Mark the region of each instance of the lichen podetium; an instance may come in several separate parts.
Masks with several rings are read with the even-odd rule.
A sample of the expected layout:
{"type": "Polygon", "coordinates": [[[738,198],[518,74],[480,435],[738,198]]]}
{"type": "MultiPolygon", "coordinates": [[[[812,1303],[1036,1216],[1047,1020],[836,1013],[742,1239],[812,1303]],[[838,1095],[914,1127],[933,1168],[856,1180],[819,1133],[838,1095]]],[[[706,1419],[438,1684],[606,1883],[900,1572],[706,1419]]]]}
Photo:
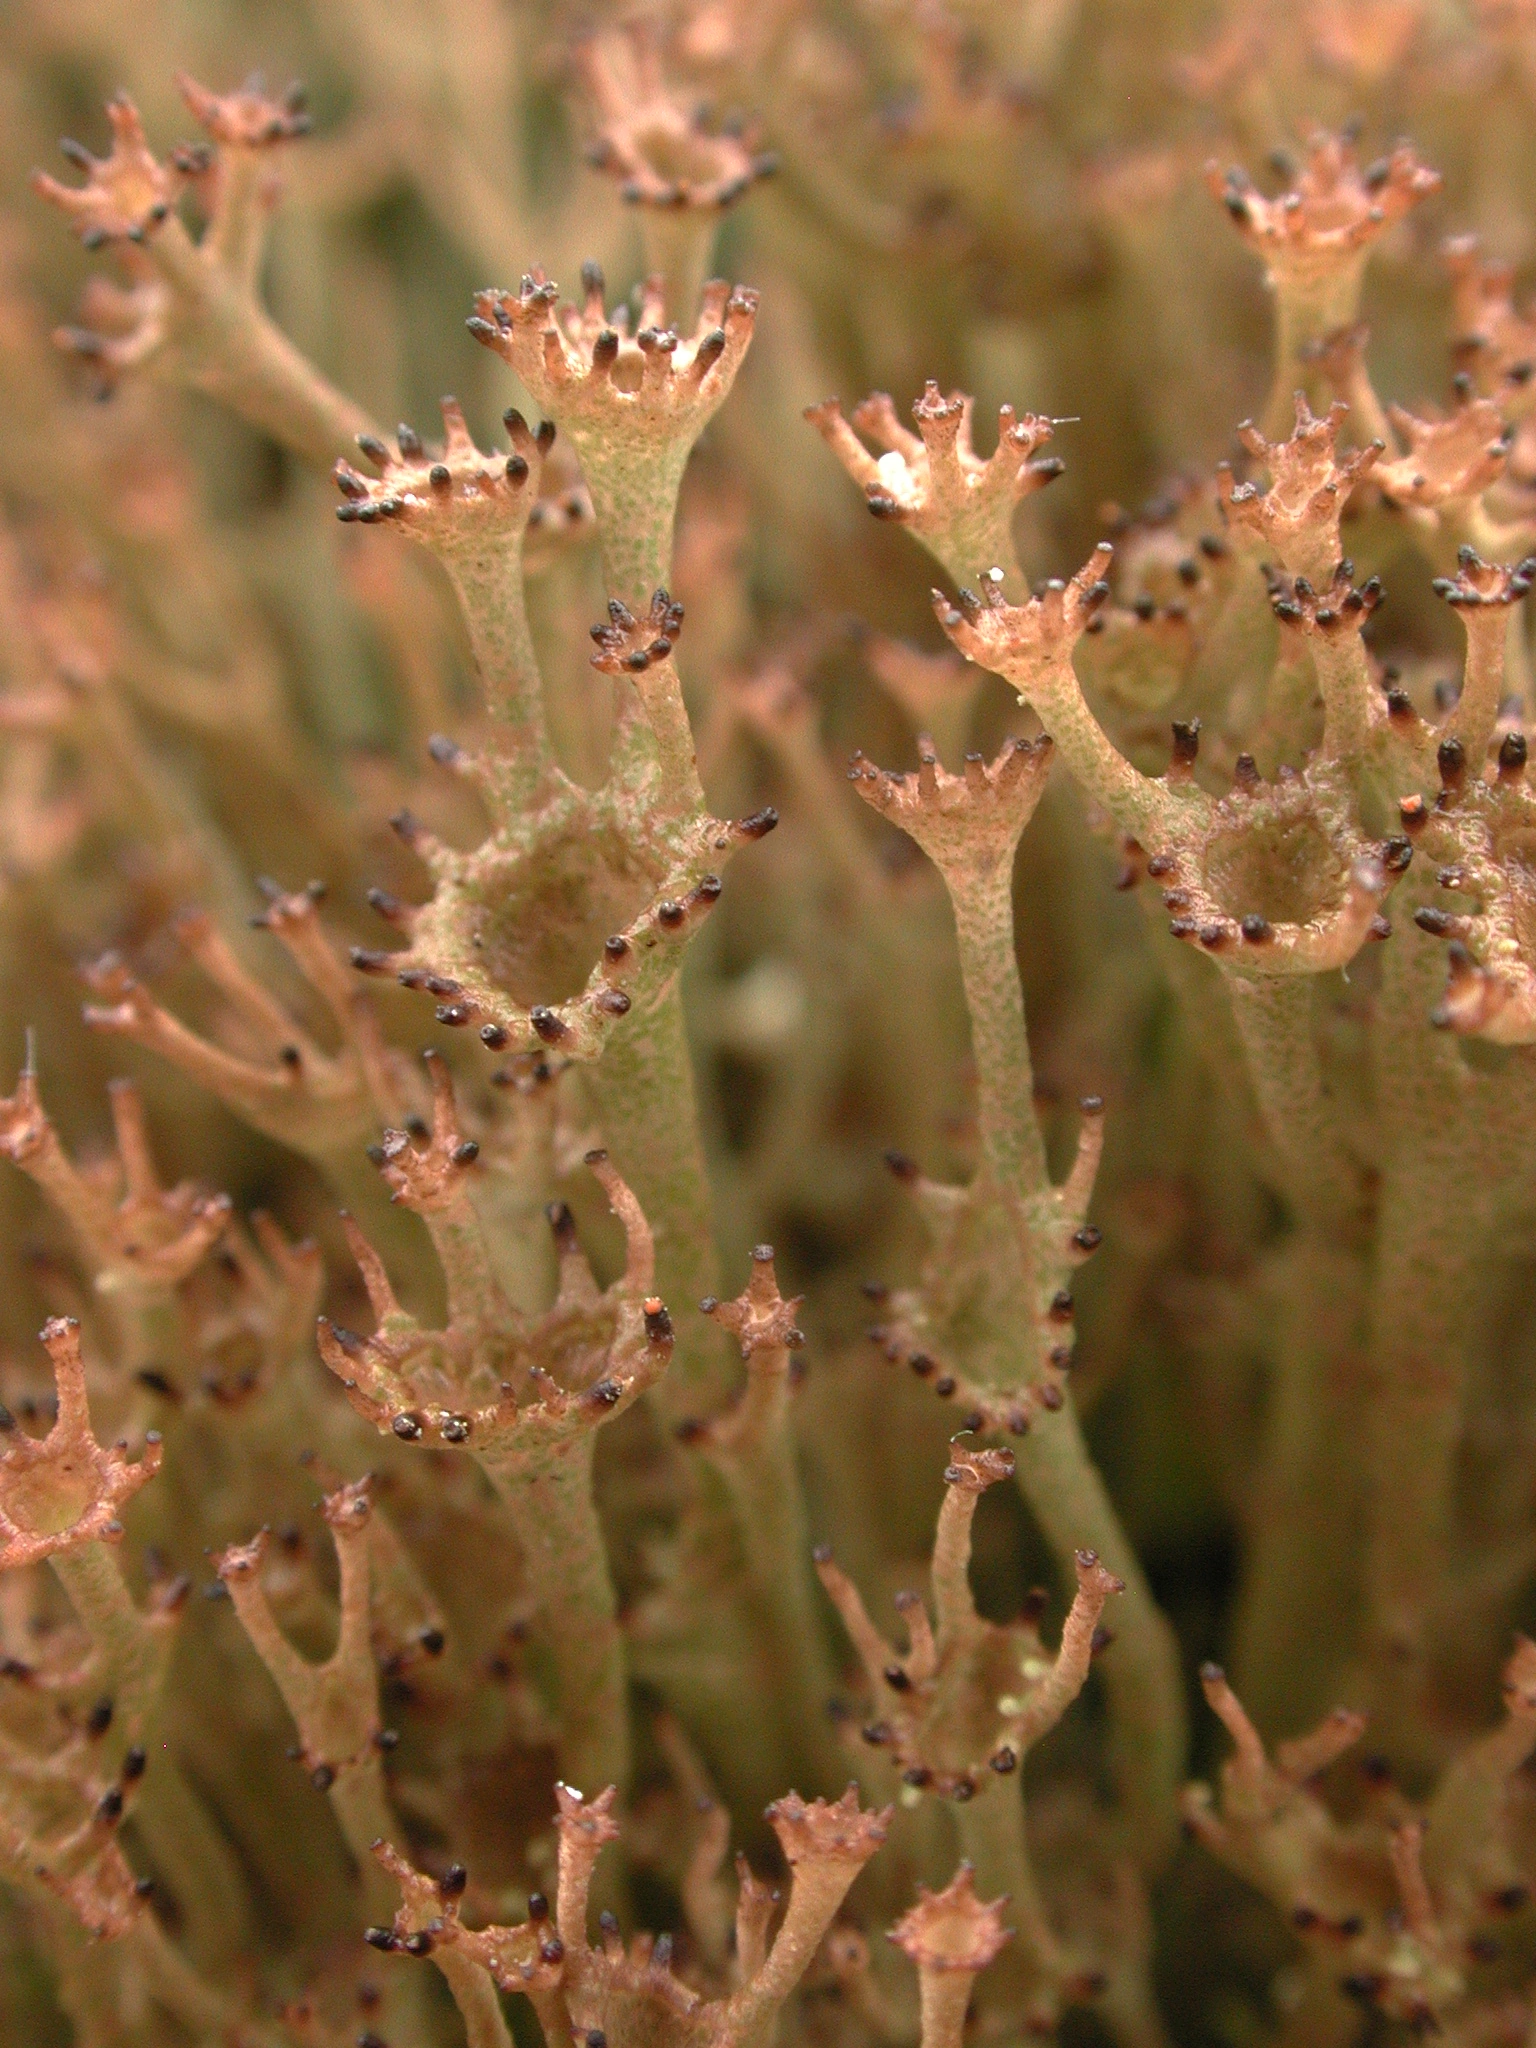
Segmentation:
{"type": "Polygon", "coordinates": [[[298,0],[276,11],[35,0],[0,22],[0,1324],[0,2042],[48,2048],[1122,2048],[1529,2048],[1536,2039],[1536,1437],[1536,811],[1528,765],[1536,482],[1536,9],[1517,0],[639,0],[298,0]]]}

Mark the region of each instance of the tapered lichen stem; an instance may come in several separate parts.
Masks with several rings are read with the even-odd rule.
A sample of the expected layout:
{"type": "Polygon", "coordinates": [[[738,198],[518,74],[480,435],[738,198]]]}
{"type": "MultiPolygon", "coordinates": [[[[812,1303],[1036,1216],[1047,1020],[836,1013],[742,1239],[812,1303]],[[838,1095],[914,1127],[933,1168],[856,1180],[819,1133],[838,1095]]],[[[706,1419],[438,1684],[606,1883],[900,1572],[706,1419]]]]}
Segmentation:
{"type": "Polygon", "coordinates": [[[387,1877],[371,1854],[371,1845],[394,1827],[385,1795],[379,1746],[378,1693],[372,1638],[373,1588],[367,1529],[371,1508],[367,1478],[328,1495],[322,1505],[335,1541],[339,1576],[340,1616],[335,1648],[321,1664],[300,1655],[282,1632],[260,1581],[267,1541],[265,1530],[250,1544],[225,1550],[217,1568],[243,1627],[298,1726],[302,1753],[316,1788],[325,1791],[355,1862],[368,1909],[375,1913],[386,1909],[391,1892],[387,1877]]]}
{"type": "Polygon", "coordinates": [[[692,445],[686,438],[671,439],[660,449],[638,456],[621,441],[578,435],[579,452],[598,520],[604,586],[610,598],[616,598],[638,617],[646,613],[655,590],[668,586],[671,572],[673,532],[678,494],[692,445]]]}
{"type": "MultiPolygon", "coordinates": [[[[1179,799],[1161,782],[1141,774],[1115,747],[1085,700],[1069,658],[1046,665],[1022,692],[1035,707],[1061,758],[1084,791],[1104,805],[1124,829],[1154,848],[1164,844],[1179,813],[1179,799]]],[[[1193,805],[1204,803],[1199,791],[1191,791],[1185,799],[1193,805]]]]}
{"type": "Polygon", "coordinates": [[[287,2048],[287,2033],[246,2017],[187,1963],[161,1929],[151,1913],[142,1915],[129,1938],[143,1965],[144,1976],[155,1998],[199,2040],[231,2044],[229,2048],[287,2048]]]}
{"type": "Polygon", "coordinates": [[[1343,1144],[1338,1121],[1325,1088],[1316,1037],[1316,979],[1309,975],[1225,978],[1249,1078],[1284,1192],[1299,1211],[1325,1229],[1357,1234],[1361,1223],[1359,1172],[1343,1144]]]}
{"type": "MultiPolygon", "coordinates": [[[[962,1856],[972,1866],[977,1895],[1007,1901],[1006,1917],[1017,1936],[989,1967],[975,1993],[978,2005],[996,2026],[1015,2025],[1023,2002],[1042,1979],[1059,1970],[1059,1951],[1035,1881],[1026,1842],[1021,1770],[989,1786],[984,1795],[955,1809],[956,1831],[962,1856]]],[[[926,1970],[921,1973],[923,2048],[933,2048],[937,2041],[958,2043],[974,1981],[963,1973],[926,1970]],[[962,1992],[952,2031],[944,2031],[952,2015],[942,2004],[947,1987],[962,1992]]],[[[984,2017],[981,2032],[990,2032],[984,2017]]]]}
{"type": "Polygon", "coordinates": [[[529,1592],[537,1604],[559,1718],[559,1764],[564,1781],[579,1788],[628,1787],[631,1766],[626,1661],[618,1626],[615,1594],[593,1496],[593,1434],[587,1433],[564,1454],[531,1467],[525,1456],[501,1466],[485,1459],[485,1468],[509,1511],[522,1553],[529,1592]]]}
{"type": "Polygon", "coordinates": [[[509,554],[504,543],[475,552],[457,548],[446,562],[469,633],[473,656],[489,708],[501,728],[499,752],[504,755],[511,780],[509,796],[529,796],[547,776],[553,761],[544,704],[542,682],[527,616],[520,551],[509,554]]]}
{"type": "Polygon", "coordinates": [[[970,1978],[964,1974],[924,1971],[920,1981],[920,2010],[923,2048],[961,2048],[972,1986],[970,1978]]]}
{"type": "Polygon", "coordinates": [[[246,420],[321,470],[354,450],[358,435],[372,431],[368,415],[328,382],[282,332],[258,310],[253,313],[236,313],[229,318],[229,340],[223,352],[197,361],[193,379],[199,389],[229,405],[246,420]]]}
{"type": "MultiPolygon", "coordinates": [[[[1443,738],[1459,740],[1472,764],[1482,764],[1494,734],[1506,688],[1509,652],[1514,651],[1518,661],[1523,652],[1524,608],[1512,605],[1506,612],[1501,606],[1489,614],[1469,608],[1461,614],[1467,640],[1461,693],[1442,725],[1443,738]]],[[[1523,704],[1523,665],[1513,669],[1513,693],[1523,704]]]]}
{"type": "Polygon", "coordinates": [[[1032,1101],[1033,1082],[1021,987],[1015,962],[1013,933],[1012,860],[970,877],[951,891],[978,1081],[978,1121],[983,1150],[1000,1186],[1024,1198],[1041,1192],[1048,1184],[1046,1156],[1032,1101]]]}
{"type": "MultiPolygon", "coordinates": [[[[657,1291],[667,1302],[693,1302],[718,1290],[710,1195],[702,1153],[679,979],[674,978],[651,1010],[633,1012],[610,1034],[603,1058],[590,1072],[608,1151],[651,1222],[655,1237],[657,1291]]],[[[696,1413],[701,1402],[722,1400],[727,1392],[724,1355],[708,1326],[689,1316],[681,1321],[673,1364],[657,1395],[672,1415],[696,1413]]]]}
{"type": "Polygon", "coordinates": [[[1363,752],[1370,732],[1370,713],[1375,687],[1368,669],[1364,645],[1356,633],[1334,640],[1320,634],[1311,641],[1314,665],[1324,702],[1324,755],[1331,759],[1357,761],[1363,752]]]}
{"type": "Polygon", "coordinates": [[[87,1543],[56,1552],[50,1560],[76,1612],[102,1656],[116,1708],[111,1738],[118,1752],[140,1738],[152,1715],[164,1668],[164,1644],[135,1605],[114,1556],[104,1543],[87,1543]]]}
{"type": "MultiPolygon", "coordinates": [[[[388,1802],[381,1757],[372,1754],[339,1774],[330,1791],[331,1805],[364,1882],[365,1891],[387,1899],[388,1887],[382,1880],[374,1884],[375,1867],[370,1852],[373,1843],[388,1836],[395,1824],[388,1802]]],[[[374,1910],[374,1900],[370,1897],[370,1910],[374,1910]]]]}
{"type": "Polygon", "coordinates": [[[441,1320],[443,1284],[432,1271],[425,1221],[405,1205],[388,1200],[388,1189],[359,1142],[317,1151],[316,1162],[334,1190],[343,1211],[353,1217],[388,1269],[404,1276],[400,1297],[408,1308],[441,1320]]]}
{"type": "Polygon", "coordinates": [[[196,1961],[208,1970],[229,1967],[251,1935],[251,1904],[244,1878],[228,1839],[194,1785],[189,1782],[175,1756],[161,1745],[155,1745],[143,1785],[133,1811],[133,1826],[150,1857],[166,1893],[175,1900],[180,1917],[180,1938],[196,1961]]]}
{"type": "Polygon", "coordinates": [[[255,294],[267,223],[264,190],[271,174],[258,152],[238,149],[225,152],[219,167],[220,188],[218,209],[201,246],[216,257],[222,270],[255,294]]]}
{"type": "MultiPolygon", "coordinates": [[[[1174,1797],[1185,1756],[1184,1709],[1174,1644],[1090,1458],[1069,1398],[1022,1439],[1017,1456],[1017,1478],[1063,1570],[1073,1570],[1078,1551],[1091,1548],[1127,1586],[1116,1617],[1117,1664],[1106,1670],[1121,1788],[1139,1851],[1155,1860],[1170,1846],[1175,1824],[1174,1797]]],[[[1051,1206],[1047,1161],[1032,1102],[1032,1079],[1022,992],[1015,953],[1010,859],[993,859],[943,869],[954,909],[978,1074],[979,1120],[986,1159],[1004,1197],[1030,1202],[1035,1211],[1051,1206]]],[[[1020,1224],[1021,1266],[1004,1320],[991,1334],[1017,1357],[1020,1380],[1037,1371],[1035,1289],[1045,1280],[1048,1292],[1060,1285],[1050,1269],[1062,1270],[1059,1226],[1053,1213],[1048,1233],[1020,1224]]],[[[956,1613],[970,1604],[961,1568],[939,1552],[934,1553],[935,1590],[942,1607],[946,1572],[956,1613]]],[[[947,1541],[941,1517],[939,1545],[947,1541]]]]}
{"type": "Polygon", "coordinates": [[[1090,1456],[1070,1398],[1064,1408],[1035,1427],[1016,1447],[1017,1480],[1054,1553],[1068,1571],[1078,1548],[1092,1548],[1107,1569],[1125,1582],[1114,1615],[1115,1642],[1101,1669],[1109,1699],[1116,1778],[1134,1846],[1142,1861],[1158,1863],[1172,1847],[1176,1831],[1175,1797],[1184,1769],[1187,1741],[1185,1702],[1174,1636],[1155,1603],[1139,1563],[1090,1456]]]}
{"type": "Polygon", "coordinates": [[[1232,1660],[1240,1693],[1261,1724],[1306,1723],[1336,1701],[1339,1678],[1354,1646],[1359,1580],[1349,1561],[1359,1556],[1363,1491],[1359,1447],[1369,1427],[1364,1360],[1365,1263],[1358,1250],[1339,1246],[1305,1225],[1280,1255],[1274,1270],[1280,1305],[1268,1397],[1262,1466],[1253,1489],[1245,1568],[1232,1660]],[[1316,1587],[1329,1586],[1333,1627],[1317,1627],[1316,1587]]]}
{"type": "Polygon", "coordinates": [[[809,1756],[815,1778],[829,1791],[846,1772],[846,1763],[824,1710],[830,1689],[824,1639],[812,1599],[806,1561],[811,1553],[789,1404],[787,1351],[774,1351],[754,1359],[742,1400],[731,1419],[731,1438],[707,1451],[727,1490],[754,1595],[755,1614],[776,1679],[776,1698],[788,1741],[796,1754],[809,1756]]]}
{"type": "Polygon", "coordinates": [[[1492,1226],[1524,1170],[1523,1133],[1536,1095],[1536,1066],[1526,1048],[1515,1049],[1494,1072],[1478,1072],[1450,1034],[1424,1031],[1422,1020],[1437,998],[1443,969],[1438,949],[1409,927],[1384,965],[1381,1038],[1387,1049],[1376,1074],[1377,1108],[1389,1165],[1383,1180],[1371,1305],[1367,1573],[1374,1710],[1399,1726],[1409,1720],[1428,1651],[1432,1612],[1448,1591],[1458,1455],[1463,1431],[1468,1352],[1492,1226]]]}
{"type": "Polygon", "coordinates": [[[615,743],[613,761],[615,775],[642,769],[642,763],[654,758],[659,762],[664,800],[670,812],[680,820],[699,818],[706,809],[693,735],[677,673],[671,661],[661,661],[634,679],[644,710],[644,721],[621,721],[615,743]]]}
{"type": "MultiPolygon", "coordinates": [[[[1365,1271],[1361,1256],[1365,1217],[1359,1168],[1346,1149],[1323,1078],[1316,1037],[1314,977],[1225,978],[1277,1181],[1297,1215],[1299,1231],[1283,1269],[1295,1279],[1283,1298],[1306,1298],[1306,1315],[1285,1317],[1275,1352],[1261,1479],[1255,1490],[1250,1554],[1235,1658],[1250,1706],[1260,1714],[1321,1712],[1346,1645],[1319,1637],[1311,1589],[1356,1551],[1359,1498],[1354,1459],[1364,1418],[1361,1397],[1365,1271]]],[[[1341,1587],[1335,1605],[1347,1613],[1348,1593],[1341,1587]]]]}
{"type": "MultiPolygon", "coordinates": [[[[238,1866],[195,1790],[187,1782],[176,1759],[158,1743],[134,1815],[135,1825],[184,1913],[188,1945],[209,1966],[228,1959],[248,1923],[249,1906],[238,1866]]],[[[133,1601],[114,1556],[105,1544],[93,1543],[55,1553],[52,1565],[102,1658],[104,1688],[114,1705],[113,1724],[104,1739],[103,1758],[115,1768],[133,1743],[148,1747],[165,1666],[166,1640],[152,1628],[133,1601]]]]}

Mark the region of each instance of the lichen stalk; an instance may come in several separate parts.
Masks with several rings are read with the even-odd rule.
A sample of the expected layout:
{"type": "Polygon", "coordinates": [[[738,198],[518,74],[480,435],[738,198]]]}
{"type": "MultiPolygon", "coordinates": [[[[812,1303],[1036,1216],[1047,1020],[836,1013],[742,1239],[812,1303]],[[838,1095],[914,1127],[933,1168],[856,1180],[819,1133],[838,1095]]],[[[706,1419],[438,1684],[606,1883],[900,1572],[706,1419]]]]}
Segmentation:
{"type": "Polygon", "coordinates": [[[1021,1441],[1016,1452],[1018,1483],[1054,1554],[1062,1560],[1083,1547],[1096,1551],[1104,1566],[1125,1583],[1115,1611],[1115,1648],[1101,1670],[1110,1709],[1113,1763],[1129,1832],[1139,1855],[1154,1867],[1171,1851],[1176,1828],[1175,1797],[1187,1754],[1187,1720],[1175,1642],[1087,1447],[1071,1400],[1021,1441]]]}
{"type": "Polygon", "coordinates": [[[1233,978],[1225,983],[1245,1057],[1247,1077],[1257,1102],[1267,1140],[1275,1149],[1286,1194],[1327,1235],[1357,1236],[1363,1224],[1359,1167],[1343,1141],[1338,1107],[1325,1085],[1318,1049],[1315,986],[1311,976],[1233,978]]]}
{"type": "MultiPolygon", "coordinates": [[[[1366,1562],[1372,1691],[1377,1710],[1400,1723],[1413,1689],[1424,1682],[1434,1616],[1450,1596],[1454,1548],[1457,1460],[1463,1424],[1468,1362],[1468,1305],[1479,1293],[1479,1272],[1507,1184],[1495,1161],[1513,1163],[1522,1116],[1536,1086],[1526,1053],[1516,1052],[1498,1078],[1477,1076],[1447,1034],[1402,1036],[1375,1076],[1379,1111],[1390,1146],[1380,1199],[1377,1258],[1370,1301],[1369,1510],[1366,1562]],[[1410,1288],[1415,1307],[1411,1318],[1401,1312],[1410,1288]]],[[[1411,929],[1384,976],[1387,1014],[1422,1017],[1434,999],[1440,967],[1432,947],[1411,929]]]]}
{"type": "Polygon", "coordinates": [[[504,754],[513,785],[511,794],[531,795],[548,778],[553,759],[544,703],[543,685],[527,615],[520,550],[509,559],[503,548],[479,554],[457,549],[445,559],[468,630],[475,664],[491,713],[498,722],[497,750],[504,754]]]}
{"type": "Polygon", "coordinates": [[[1361,1556],[1365,1491],[1357,1451],[1372,1426],[1366,1359],[1368,1272],[1358,1250],[1304,1224],[1279,1256],[1284,1320],[1276,1335],[1264,1422],[1264,1477],[1253,1498],[1245,1526],[1248,1550],[1231,1655],[1244,1694],[1263,1721],[1288,1712],[1307,1718],[1325,1711],[1357,1646],[1363,1584],[1350,1562],[1361,1556]],[[1334,1589],[1336,1628],[1318,1630],[1312,1589],[1325,1579],[1334,1589]]]}
{"type": "Polygon", "coordinates": [[[150,1627],[130,1595],[117,1560],[104,1543],[89,1543],[56,1553],[51,1562],[76,1611],[102,1652],[124,1727],[116,1740],[121,1747],[150,1725],[164,1671],[166,1647],[163,1637],[150,1627]]]}
{"type": "Polygon", "coordinates": [[[437,1956],[437,1962],[450,1988],[464,2026],[466,2048],[513,2048],[513,2040],[495,1986],[483,1968],[451,1949],[445,1949],[437,1956]]]}
{"type": "Polygon", "coordinates": [[[1033,1105],[1033,1078],[1015,949],[1012,864],[1004,863],[969,878],[965,887],[950,892],[978,1080],[978,1123],[983,1151],[999,1187],[1024,1200],[1039,1194],[1049,1185],[1044,1145],[1033,1105]]]}
{"type": "Polygon", "coordinates": [[[629,1702],[624,1651],[617,1618],[617,1603],[592,1490],[593,1435],[588,1434],[563,1455],[532,1465],[521,1459],[481,1461],[507,1510],[517,1536],[529,1593],[541,1617],[541,1635],[550,1666],[552,1695],[560,1705],[560,1767],[568,1782],[578,1785],[628,1785],[631,1765],[629,1702]]]}
{"type": "MultiPolygon", "coordinates": [[[[624,1019],[610,1035],[602,1060],[590,1070],[589,1080],[610,1154],[655,1226],[657,1290],[669,1301],[696,1301],[719,1290],[714,1214],[700,1136],[680,976],[673,975],[652,1008],[624,1019]]],[[[673,1366],[661,1396],[674,1414],[696,1412],[698,1404],[724,1395],[724,1360],[707,1326],[689,1316],[679,1327],[673,1366]]]]}
{"type": "Polygon", "coordinates": [[[707,1421],[683,1426],[684,1440],[697,1445],[724,1486],[750,1583],[750,1610],[761,1639],[764,1665],[777,1673],[777,1708],[790,1752],[806,1755],[818,1781],[834,1784],[843,1767],[824,1709],[831,1679],[808,1566],[811,1554],[792,1408],[792,1356],[806,1341],[794,1320],[800,1299],[784,1301],[779,1294],[771,1246],[760,1245],[753,1250],[751,1275],[745,1293],[729,1304],[705,1296],[703,1310],[735,1338],[747,1375],[733,1407],[707,1421]]]}

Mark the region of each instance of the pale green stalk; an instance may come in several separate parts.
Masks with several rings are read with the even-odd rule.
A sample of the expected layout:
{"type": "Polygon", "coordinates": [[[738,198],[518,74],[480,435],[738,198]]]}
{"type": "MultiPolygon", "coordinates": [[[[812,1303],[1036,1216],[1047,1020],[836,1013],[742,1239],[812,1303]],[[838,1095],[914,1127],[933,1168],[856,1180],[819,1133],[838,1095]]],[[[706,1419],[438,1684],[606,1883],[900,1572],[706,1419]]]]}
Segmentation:
{"type": "Polygon", "coordinates": [[[673,978],[652,1010],[633,1013],[610,1032],[601,1061],[588,1071],[609,1153],[649,1219],[655,1239],[657,1292],[677,1310],[677,1350],[658,1395],[673,1415],[697,1413],[701,1404],[724,1395],[728,1387],[722,1348],[711,1329],[691,1312],[700,1298],[718,1290],[712,1207],[700,1137],[679,976],[673,978]]]}
{"type": "Polygon", "coordinates": [[[1316,976],[1304,975],[1224,976],[1244,1054],[1248,1079],[1258,1105],[1266,1139],[1279,1165],[1278,1180],[1300,1213],[1329,1234],[1341,1232],[1357,1243],[1362,1223],[1360,1170],[1344,1143],[1337,1108],[1325,1087],[1316,1036],[1316,976]]]}
{"type": "MultiPolygon", "coordinates": [[[[1090,1457],[1069,1394],[1061,1411],[1041,1415],[1016,1448],[1018,1482],[1063,1572],[1070,1573],[1077,1550],[1091,1548],[1126,1585],[1115,1611],[1116,1648],[1103,1669],[1111,1710],[1117,1776],[1126,1812],[1142,1853],[1159,1860],[1173,1842],[1175,1795],[1185,1763],[1185,1713],[1176,1647],[1090,1457]]],[[[1005,1197],[1038,1195],[1048,1188],[1044,1149],[1032,1104],[1032,1074],[1013,934],[1010,860],[984,876],[969,872],[951,882],[978,1074],[979,1117],[983,1147],[1005,1197]]],[[[1065,1276],[1064,1246],[1031,1241],[1024,1284],[998,1341],[1008,1340],[1025,1361],[1035,1352],[1038,1302],[1030,1296],[1047,1287],[1054,1266],[1065,1276]]]]}
{"type": "Polygon", "coordinates": [[[1108,1699],[1116,1779],[1138,1854],[1159,1863],[1172,1848],[1176,1829],[1175,1796],[1183,1777],[1187,1750],[1186,1710],[1176,1641],[1154,1600],[1144,1574],[1086,1446],[1070,1395],[1062,1411],[1039,1420],[1016,1449],[1018,1483],[1064,1573],[1079,1547],[1095,1550],[1105,1567],[1125,1582],[1113,1609],[1114,1644],[1100,1669],[1108,1699]]]}
{"type": "Polygon", "coordinates": [[[1012,860],[967,875],[963,883],[950,888],[977,1072],[979,1128],[986,1157],[1000,1189],[1025,1199],[1049,1187],[1045,1148],[1033,1107],[1033,1080],[1020,981],[1014,955],[1012,860]]]}
{"type": "Polygon", "coordinates": [[[616,447],[606,436],[574,433],[599,521],[599,539],[605,589],[639,618],[648,610],[655,590],[669,586],[677,498],[691,449],[691,442],[679,436],[638,458],[621,443],[616,447]]]}
{"type": "Polygon", "coordinates": [[[1367,1462],[1369,1513],[1366,1565],[1373,1706],[1389,1723],[1411,1724],[1427,1670],[1434,1616],[1451,1593],[1456,1527],[1456,1483],[1471,1342],[1494,1223],[1521,1185],[1527,1164],[1524,1138],[1536,1093],[1536,1063],[1526,1047],[1490,1058],[1425,1025],[1444,979],[1443,951],[1404,918],[1384,968],[1375,1095],[1385,1158],[1372,1293],[1367,1462]]]}
{"type": "Polygon", "coordinates": [[[551,1694],[560,1707],[559,1760],[563,1780],[590,1797],[612,1784],[625,1794],[631,1771],[629,1707],[624,1648],[618,1626],[616,1600],[593,1494],[594,1433],[587,1432],[563,1455],[532,1462],[522,1453],[500,1465],[488,1458],[482,1461],[509,1513],[522,1553],[528,1591],[542,1616],[544,1644],[552,1672],[551,1694]]]}
{"type": "Polygon", "coordinates": [[[487,547],[477,553],[458,546],[444,557],[469,634],[474,661],[491,712],[498,722],[499,789],[505,781],[507,800],[520,809],[548,779],[553,763],[541,679],[527,615],[520,546],[509,555],[504,547],[487,547]]]}

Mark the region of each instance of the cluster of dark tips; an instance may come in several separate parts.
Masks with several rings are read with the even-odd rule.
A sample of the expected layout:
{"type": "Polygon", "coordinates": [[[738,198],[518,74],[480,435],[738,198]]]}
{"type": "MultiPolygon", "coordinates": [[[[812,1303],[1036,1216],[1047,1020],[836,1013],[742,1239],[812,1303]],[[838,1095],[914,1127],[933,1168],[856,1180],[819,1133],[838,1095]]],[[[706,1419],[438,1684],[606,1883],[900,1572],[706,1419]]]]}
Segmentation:
{"type": "Polygon", "coordinates": [[[611,598],[608,605],[609,623],[594,625],[589,631],[598,651],[592,656],[592,664],[606,672],[640,674],[671,656],[685,616],[683,607],[662,587],[654,592],[648,613],[640,620],[620,600],[611,598]]]}

